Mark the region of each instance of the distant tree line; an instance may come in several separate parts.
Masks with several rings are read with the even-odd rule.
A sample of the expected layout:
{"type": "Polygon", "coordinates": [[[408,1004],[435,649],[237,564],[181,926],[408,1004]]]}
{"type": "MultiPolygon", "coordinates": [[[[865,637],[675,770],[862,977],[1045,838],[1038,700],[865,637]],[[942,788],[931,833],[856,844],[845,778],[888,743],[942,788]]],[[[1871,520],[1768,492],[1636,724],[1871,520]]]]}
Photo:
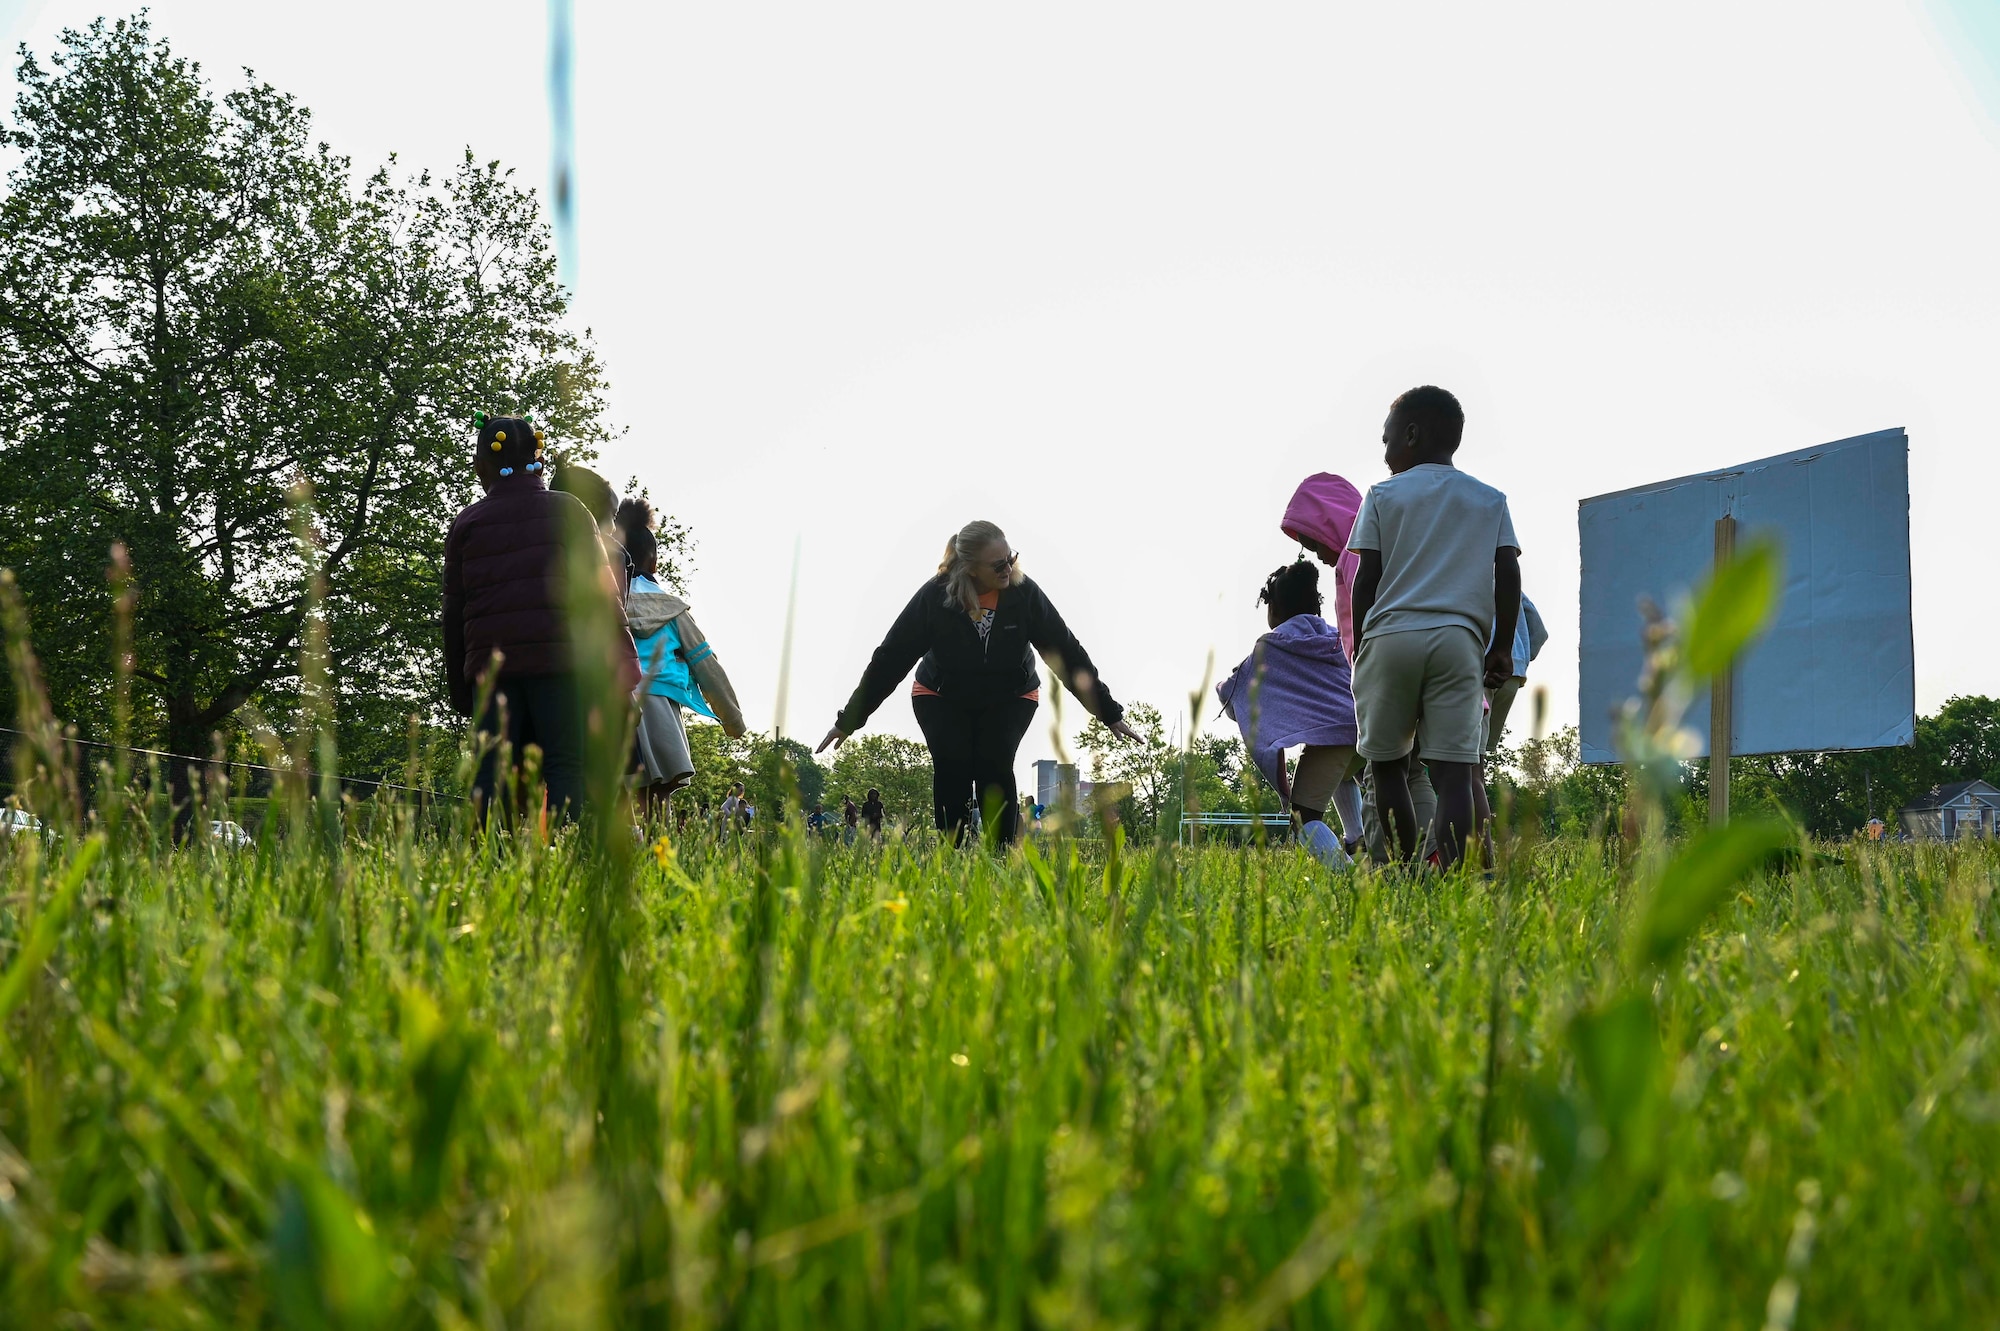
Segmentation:
{"type": "MultiPolygon", "coordinates": [[[[1913,745],[1875,750],[1740,757],[1731,762],[1731,809],[1781,811],[1817,838],[1843,839],[1861,830],[1872,815],[1898,831],[1898,811],[1921,801],[1934,787],[1978,778],[2000,786],[2000,701],[1983,695],[1951,697],[1934,715],[1918,718],[1913,745]]],[[[1507,751],[1494,781],[1496,795],[1508,795],[1516,808],[1536,810],[1547,833],[1579,835],[1618,826],[1628,792],[1623,768],[1582,764],[1576,727],[1566,727],[1539,741],[1532,740],[1507,751]]],[[[1710,764],[1703,758],[1686,764],[1679,796],[1668,813],[1676,828],[1690,828],[1706,822],[1710,764]]]]}

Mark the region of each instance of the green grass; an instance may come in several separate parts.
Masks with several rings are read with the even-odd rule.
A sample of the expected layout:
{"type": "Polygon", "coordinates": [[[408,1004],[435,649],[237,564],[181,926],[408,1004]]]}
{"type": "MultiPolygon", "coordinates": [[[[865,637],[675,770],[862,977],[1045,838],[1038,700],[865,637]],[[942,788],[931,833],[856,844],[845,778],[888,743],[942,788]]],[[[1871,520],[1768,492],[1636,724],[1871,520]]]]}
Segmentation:
{"type": "Polygon", "coordinates": [[[686,839],[671,860],[591,858],[575,836],[551,848],[400,836],[385,825],[328,855],[306,834],[238,855],[126,845],[75,880],[74,910],[58,924],[64,867],[9,848],[0,923],[0,1326],[182,1326],[1781,1326],[1990,1325],[2000,1320],[2000,977],[1994,954],[2000,860],[1990,848],[1846,850],[1848,862],[1747,879],[1656,968],[1630,942],[1644,895],[1601,848],[1558,842],[1533,850],[1497,882],[1329,877],[1279,851],[1133,852],[1107,870],[1102,846],[1050,845],[1044,858],[686,839]],[[47,962],[24,964],[39,925],[47,962]]]}

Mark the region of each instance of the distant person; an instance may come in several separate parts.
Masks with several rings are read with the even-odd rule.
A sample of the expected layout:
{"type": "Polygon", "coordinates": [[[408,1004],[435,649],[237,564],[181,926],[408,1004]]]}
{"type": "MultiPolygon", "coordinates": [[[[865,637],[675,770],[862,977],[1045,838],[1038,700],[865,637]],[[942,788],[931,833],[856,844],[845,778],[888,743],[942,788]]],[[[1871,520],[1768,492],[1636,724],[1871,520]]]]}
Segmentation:
{"type": "MultiPolygon", "coordinates": [[[[1265,581],[1257,602],[1266,606],[1270,631],[1216,689],[1224,714],[1236,720],[1252,762],[1300,822],[1300,836],[1311,853],[1326,867],[1338,870],[1351,866],[1351,855],[1323,819],[1336,791],[1355,767],[1356,719],[1348,662],[1338,630],[1321,617],[1323,601],[1314,564],[1301,560],[1275,570],[1265,581]],[[1286,772],[1286,750],[1304,745],[1294,773],[1286,772]]],[[[1359,801],[1354,809],[1341,811],[1343,830],[1359,838],[1359,801]]]]}
{"type": "Polygon", "coordinates": [[[1015,757],[1039,702],[1036,652],[1055,665],[1088,711],[1122,739],[1136,739],[1089,656],[1038,584],[1017,575],[1018,557],[996,524],[975,520],[950,538],[936,572],[915,592],[879,646],[851,698],[817,749],[822,752],[858,731],[912,667],[917,667],[912,706],[932,757],[935,826],[961,841],[983,801],[998,798],[1001,812],[997,833],[1001,844],[1012,843],[1019,831],[1015,757]]]}
{"type": "Polygon", "coordinates": [[[657,583],[657,540],[643,525],[626,534],[634,571],[625,600],[626,624],[634,640],[640,674],[638,723],[635,735],[636,763],[648,808],[665,807],[673,792],[689,784],[696,772],[682,715],[683,708],[718,722],[730,737],[741,737],[747,729],[733,690],[706,637],[695,623],[686,602],[657,583]]]}
{"type": "Polygon", "coordinates": [[[872,838],[879,839],[883,833],[886,810],[878,789],[869,788],[861,808],[861,814],[872,838]]]}
{"type": "MultiPolygon", "coordinates": [[[[596,540],[594,519],[574,497],[547,488],[542,435],[527,418],[476,416],[474,469],[485,495],[457,514],[445,542],[442,623],[447,691],[455,712],[472,717],[481,677],[497,654],[500,668],[485,712],[477,718],[478,730],[505,740],[516,762],[530,743],[542,749],[542,774],[552,815],[559,820],[575,816],[584,803],[584,702],[579,690],[566,584],[565,547],[596,540]]],[[[488,751],[474,776],[473,797],[482,813],[490,810],[498,792],[497,752],[488,751]]],[[[620,589],[606,575],[604,592],[615,599],[620,589]]]]}
{"type": "Polygon", "coordinates": [[[724,831],[733,831],[740,827],[744,808],[746,802],[743,782],[738,781],[731,784],[719,810],[724,831]]]}
{"type": "Polygon", "coordinates": [[[842,797],[842,812],[844,824],[844,844],[853,845],[857,839],[860,819],[860,810],[849,794],[842,797]]]}
{"type": "Polygon", "coordinates": [[[821,801],[814,801],[811,810],[807,815],[806,822],[808,829],[816,835],[823,835],[829,822],[829,818],[821,801]]]}
{"type": "Polygon", "coordinates": [[[1452,867],[1477,830],[1474,790],[1484,739],[1484,688],[1496,688],[1513,674],[1512,650],[1520,603],[1519,548],[1504,494],[1454,467],[1465,418],[1457,399],[1441,388],[1423,385],[1397,398],[1385,422],[1383,440],[1390,477],[1370,487],[1348,543],[1360,557],[1353,603],[1361,637],[1356,654],[1354,688],[1359,716],[1359,748],[1371,770],[1399,858],[1414,858],[1419,838],[1409,786],[1410,754],[1420,747],[1438,794],[1433,834],[1439,866],[1452,867]]]}

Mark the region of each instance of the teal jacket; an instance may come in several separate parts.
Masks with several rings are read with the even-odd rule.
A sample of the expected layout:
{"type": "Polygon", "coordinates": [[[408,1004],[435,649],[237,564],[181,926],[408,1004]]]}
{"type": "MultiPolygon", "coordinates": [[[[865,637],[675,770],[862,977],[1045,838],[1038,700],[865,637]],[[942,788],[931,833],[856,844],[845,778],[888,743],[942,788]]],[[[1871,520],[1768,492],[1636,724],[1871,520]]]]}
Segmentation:
{"type": "Polygon", "coordinates": [[[676,621],[684,615],[688,606],[642,574],[631,579],[627,602],[627,618],[634,635],[644,692],[665,698],[711,719],[718,719],[693,678],[693,667],[713,653],[707,641],[699,642],[691,654],[684,648],[676,621]]]}

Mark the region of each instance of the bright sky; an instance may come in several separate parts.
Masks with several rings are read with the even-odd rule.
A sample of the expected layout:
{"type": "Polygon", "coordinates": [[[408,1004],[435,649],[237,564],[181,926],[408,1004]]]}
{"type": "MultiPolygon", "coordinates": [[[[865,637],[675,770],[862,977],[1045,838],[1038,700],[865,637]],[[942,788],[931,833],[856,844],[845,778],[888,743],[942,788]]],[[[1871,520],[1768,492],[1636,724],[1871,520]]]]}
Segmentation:
{"type": "MultiPolygon", "coordinates": [[[[1554,635],[1530,677],[1550,690],[1552,724],[1576,720],[1577,499],[1899,424],[1910,429],[1918,706],[1928,712],[1954,692],[2000,692],[1989,568],[2000,467],[2000,7],[1987,0],[1516,6],[1425,4],[612,5],[576,0],[580,321],[594,328],[628,435],[605,459],[615,483],[634,473],[700,537],[693,600],[757,727],[771,724],[794,542],[803,564],[788,732],[817,742],[891,620],[963,521],[1001,523],[1122,697],[1182,712],[1212,650],[1220,672],[1247,653],[1263,623],[1252,601],[1264,574],[1295,554],[1277,524],[1294,483],[1316,469],[1379,479],[1381,418],[1397,391],[1428,380],[1456,391],[1470,417],[1459,463],[1510,495],[1526,581],[1554,635]]],[[[545,79],[548,9],[534,0],[298,6],[234,0],[153,0],[154,30],[228,84],[245,64],[313,107],[323,136],[365,168],[388,156],[443,169],[467,145],[547,184],[545,79]]],[[[103,0],[0,0],[0,31],[45,53],[60,26],[86,24],[103,0]]],[[[916,735],[906,698],[879,712],[876,727],[916,735]]],[[[1044,723],[1031,732],[1022,763],[1050,751],[1044,723]]]]}

